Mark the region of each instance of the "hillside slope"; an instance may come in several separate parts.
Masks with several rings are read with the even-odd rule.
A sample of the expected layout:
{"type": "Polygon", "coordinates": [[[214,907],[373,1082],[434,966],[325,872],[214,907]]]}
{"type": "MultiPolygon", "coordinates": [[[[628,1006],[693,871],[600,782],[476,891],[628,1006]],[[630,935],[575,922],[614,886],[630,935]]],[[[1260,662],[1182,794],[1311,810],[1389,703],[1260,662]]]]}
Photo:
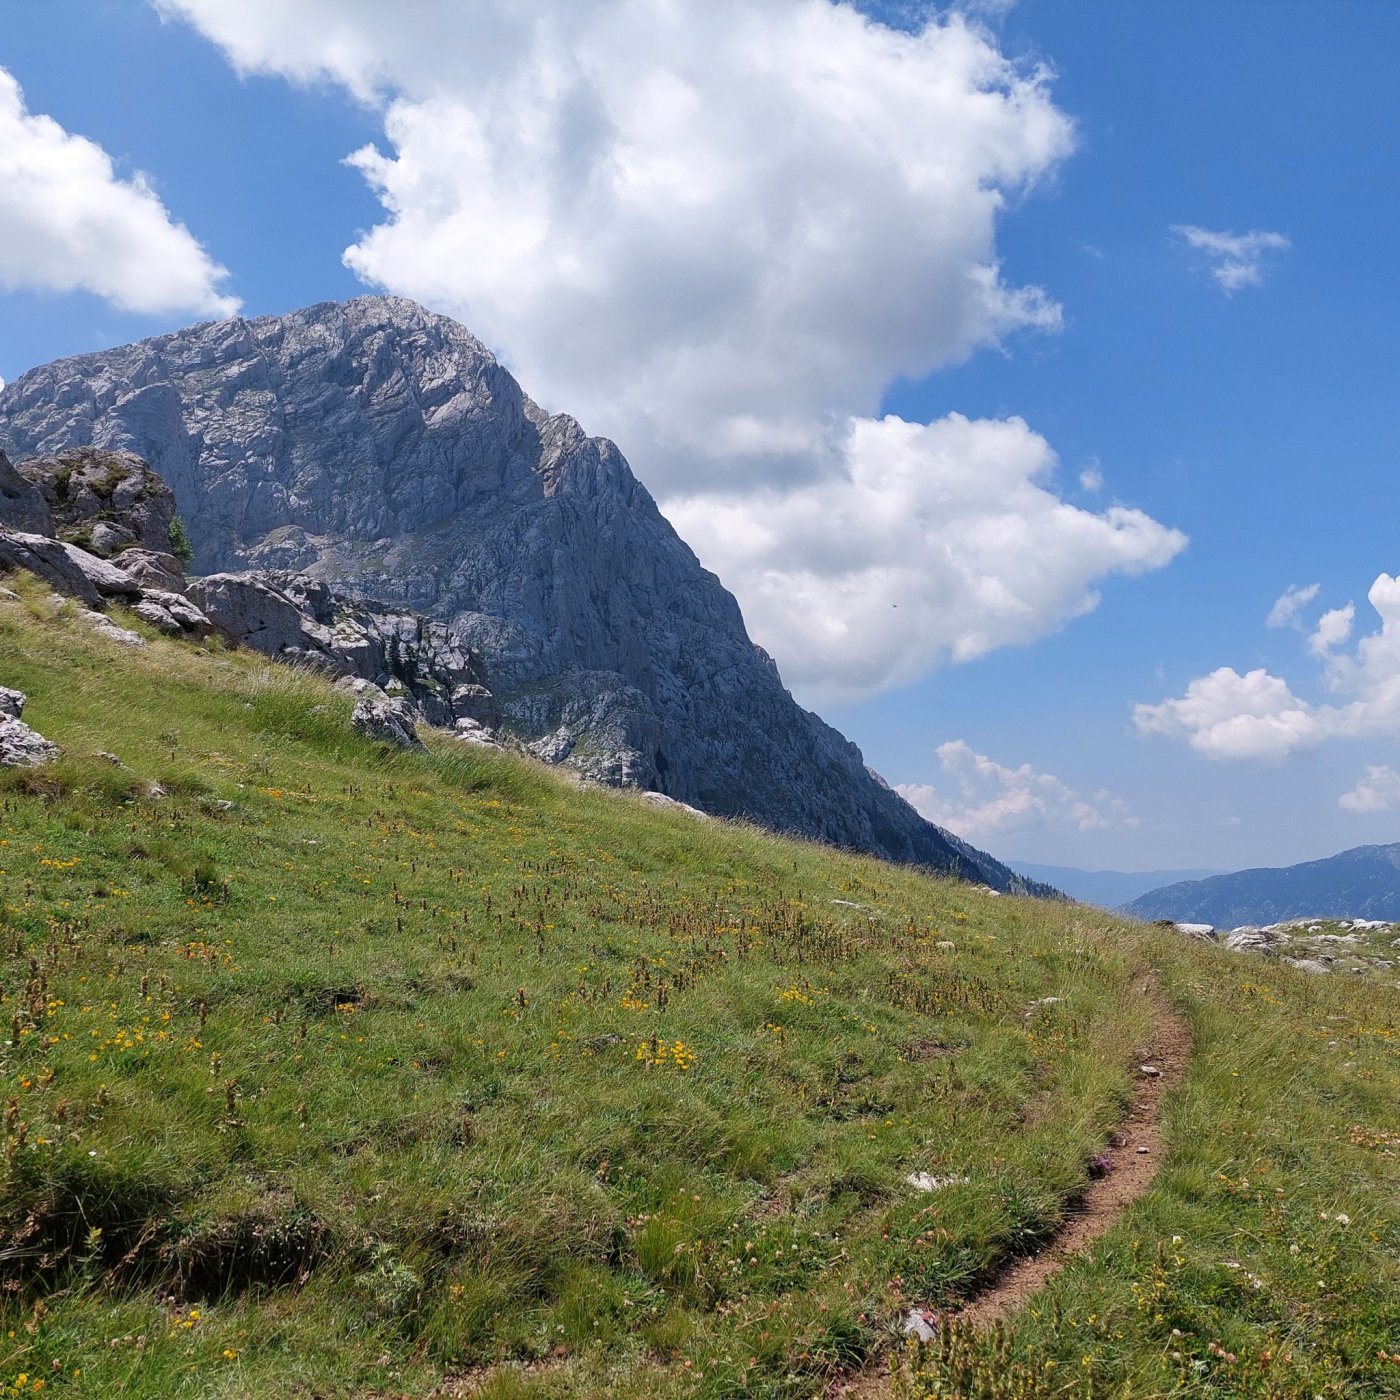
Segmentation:
{"type": "Polygon", "coordinates": [[[1248,869],[1199,880],[1174,883],[1148,892],[1125,906],[1124,912],[1135,917],[1211,924],[1219,928],[1268,924],[1286,920],[1308,918],[1400,920],[1400,844],[1361,846],[1330,857],[1288,867],[1248,869]]]}
{"type": "Polygon", "coordinates": [[[669,526],[614,444],[587,436],[572,418],[544,413],[464,327],[397,297],[366,297],[276,317],[214,323],[33,369],[0,392],[0,445],[14,461],[88,444],[130,450],[172,487],[194,544],[196,572],[258,567],[306,571],[359,595],[439,617],[481,651],[508,724],[543,756],[600,780],[657,790],[690,804],[898,861],[920,863],[1009,891],[1028,887],[1005,866],[937,829],[866,769],[859,749],[791,699],[771,659],[749,640],[736,602],[669,526]]]}
{"type": "Polygon", "coordinates": [[[540,764],[431,735],[426,753],[389,750],[352,732],[348,698],[318,679],[250,655],[168,640],[118,611],[150,644],[138,650],[93,632],[18,575],[0,601],[0,680],[29,694],[23,718],[64,750],[53,763],[0,775],[0,990],[5,1024],[0,1330],[13,1333],[0,1378],[16,1394],[172,1396],[799,1397],[835,1393],[900,1332],[910,1308],[946,1312],[1051,1238],[1078,1198],[1129,1097],[1148,1034],[1143,982],[1155,966],[1195,1036],[1185,1084],[1167,1097],[1166,1159],[1151,1193],[1002,1333],[980,1338],[946,1325],[901,1386],[917,1395],[1388,1395],[1400,1322],[1400,1148],[1392,1112],[1400,1084],[1400,996],[1384,983],[1315,979],[1064,903],[993,897],[958,883],[569,784],[540,764]]]}

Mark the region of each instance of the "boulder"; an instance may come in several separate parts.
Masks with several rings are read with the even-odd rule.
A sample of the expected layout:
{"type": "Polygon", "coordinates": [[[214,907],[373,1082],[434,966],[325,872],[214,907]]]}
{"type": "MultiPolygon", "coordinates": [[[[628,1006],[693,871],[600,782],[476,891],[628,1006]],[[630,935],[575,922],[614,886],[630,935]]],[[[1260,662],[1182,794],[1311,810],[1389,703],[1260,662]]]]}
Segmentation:
{"type": "Polygon", "coordinates": [[[83,573],[101,596],[125,599],[135,599],[141,595],[141,586],[131,575],[115,565],[71,543],[60,542],[60,546],[72,564],[83,573]]]}
{"type": "Polygon", "coordinates": [[[0,529],[0,571],[22,570],[35,574],[64,595],[90,605],[100,603],[101,595],[84,570],[75,564],[64,545],[53,539],[41,535],[0,529]]]}
{"type": "Polygon", "coordinates": [[[20,463],[17,469],[41,497],[51,517],[53,534],[107,558],[131,544],[156,552],[173,552],[171,531],[175,515],[175,499],[167,484],[139,457],[130,452],[83,446],[51,455],[31,458],[20,463]]]}
{"type": "Polygon", "coordinates": [[[469,718],[464,717],[456,721],[452,736],[461,742],[483,747],[501,747],[498,738],[492,730],[469,718]]]}
{"type": "Polygon", "coordinates": [[[30,767],[42,764],[57,756],[60,751],[58,747],[25,724],[21,717],[26,700],[24,693],[10,688],[0,688],[0,767],[30,767]]]}
{"type": "Polygon", "coordinates": [[[246,646],[265,655],[276,658],[287,652],[304,653],[316,647],[316,641],[307,631],[308,619],[295,602],[267,579],[253,572],[219,574],[192,580],[187,587],[188,598],[204,613],[212,626],[232,644],[246,646]]]}
{"type": "Polygon", "coordinates": [[[352,723],[356,730],[370,738],[402,748],[422,750],[424,746],[417,735],[412,708],[407,701],[390,697],[381,693],[378,697],[367,692],[357,701],[352,714],[352,723]]]}
{"type": "Polygon", "coordinates": [[[121,552],[120,567],[144,588],[184,594],[187,587],[181,562],[175,555],[138,548],[131,548],[121,552]]]}
{"type": "Polygon", "coordinates": [[[139,601],[133,605],[132,611],[168,635],[201,638],[208,635],[213,629],[209,618],[183,594],[155,589],[144,589],[139,601]]]}

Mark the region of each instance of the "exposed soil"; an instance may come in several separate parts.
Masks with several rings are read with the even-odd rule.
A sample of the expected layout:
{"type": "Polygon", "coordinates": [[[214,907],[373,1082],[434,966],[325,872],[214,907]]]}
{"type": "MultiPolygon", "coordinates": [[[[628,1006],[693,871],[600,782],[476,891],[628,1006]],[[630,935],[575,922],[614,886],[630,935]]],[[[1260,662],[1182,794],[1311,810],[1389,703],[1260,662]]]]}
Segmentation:
{"type": "MultiPolygon", "coordinates": [[[[1104,1152],[1111,1165],[1106,1173],[1091,1182],[1057,1234],[1037,1253],[1015,1261],[990,1285],[955,1312],[945,1311],[942,1315],[974,1327],[985,1327],[1007,1317],[1047,1284],[1056,1273],[1105,1233],[1125,1210],[1142,1197],[1150,1187],[1165,1155],[1161,1121],[1163,1097],[1182,1079],[1192,1049],[1189,1028],[1167,1002],[1154,975],[1140,984],[1139,993],[1149,999],[1153,1016],[1153,1037],[1135,1061],[1136,1085],[1132,1104],[1104,1152]],[[1137,1066],[1150,1066],[1161,1073],[1145,1074],[1137,1066]]],[[[879,1361],[830,1393],[851,1400],[872,1400],[886,1391],[889,1380],[884,1365],[879,1361]]]]}

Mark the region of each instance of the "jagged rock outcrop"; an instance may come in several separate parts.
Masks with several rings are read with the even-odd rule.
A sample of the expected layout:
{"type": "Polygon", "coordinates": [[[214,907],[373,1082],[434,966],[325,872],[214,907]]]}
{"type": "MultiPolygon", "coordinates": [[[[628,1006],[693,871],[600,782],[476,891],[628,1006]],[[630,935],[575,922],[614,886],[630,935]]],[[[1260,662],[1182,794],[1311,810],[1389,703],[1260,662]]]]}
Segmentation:
{"type": "Polygon", "coordinates": [[[0,451],[0,516],[19,532],[43,536],[53,535],[53,524],[51,514],[42,494],[33,484],[14,468],[5,454],[0,451]]]}
{"type": "Polygon", "coordinates": [[[791,699],[769,657],[749,640],[736,602],[669,526],[614,444],[588,436],[572,418],[542,411],[464,327],[399,298],[367,297],[281,316],[214,323],[33,369],[0,392],[0,444],[15,459],[87,446],[135,452],[174,489],[201,569],[288,569],[327,580],[341,590],[440,618],[483,654],[507,724],[539,752],[602,781],[632,784],[708,810],[904,861],[936,867],[1004,889],[1026,888],[1020,876],[934,827],[866,771],[858,748],[791,699]]]}
{"type": "Polygon", "coordinates": [[[173,492],[145,462],[131,453],[82,446],[55,454],[49,458],[20,464],[18,471],[41,495],[52,523],[46,532],[106,560],[131,547],[171,555],[173,547],[172,534],[176,512],[173,492]]]}
{"type": "Polygon", "coordinates": [[[0,454],[0,569],[23,569],[40,576],[61,593],[85,605],[76,616],[110,640],[145,647],[144,638],[96,610],[112,598],[168,635],[199,639],[217,630],[230,644],[247,646],[279,660],[313,666],[332,675],[361,682],[356,726],[394,743],[420,747],[413,720],[453,729],[465,742],[492,743],[500,715],[479,657],[443,623],[338,594],[322,581],[302,575],[249,572],[186,580],[178,553],[174,496],[142,460],[129,453],[84,449],[27,460],[18,472],[0,454]],[[79,535],[90,547],[15,528],[22,520],[79,535]],[[109,547],[110,559],[90,551],[109,547]]]}
{"type": "Polygon", "coordinates": [[[450,728],[465,720],[487,729],[497,728],[500,716],[481,661],[445,624],[339,594],[323,581],[301,575],[265,572],[214,574],[191,581],[187,592],[217,630],[233,644],[247,646],[275,658],[312,664],[332,675],[362,678],[385,690],[403,690],[427,724],[450,728]]]}

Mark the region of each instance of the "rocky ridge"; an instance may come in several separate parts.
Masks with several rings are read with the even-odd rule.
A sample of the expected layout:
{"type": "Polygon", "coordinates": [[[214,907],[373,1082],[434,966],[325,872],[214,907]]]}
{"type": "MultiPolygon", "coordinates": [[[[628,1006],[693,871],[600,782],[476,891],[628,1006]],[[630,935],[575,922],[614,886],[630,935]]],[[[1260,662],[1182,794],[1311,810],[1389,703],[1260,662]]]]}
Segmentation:
{"type": "Polygon", "coordinates": [[[858,748],[791,699],[771,659],[749,639],[736,602],[669,526],[614,444],[588,436],[574,419],[538,408],[482,344],[457,323],[396,297],[366,297],[280,316],[214,323],[33,369],[0,392],[0,442],[16,459],[88,446],[133,451],[174,489],[200,568],[211,571],[282,570],[323,580],[345,594],[431,615],[484,656],[505,725],[541,757],[598,781],[658,791],[685,804],[892,859],[930,866],[1004,890],[1044,890],[931,824],[867,769],[858,748]]]}
{"type": "Polygon", "coordinates": [[[1214,942],[1232,951],[1276,958],[1305,972],[1384,976],[1393,980],[1400,961],[1400,924],[1383,919],[1296,919],[1267,925],[1244,925],[1229,929],[1218,929],[1209,924],[1180,922],[1171,925],[1179,932],[1204,941],[1214,942]]]}
{"type": "MultiPolygon", "coordinates": [[[[462,739],[491,744],[500,718],[480,658],[442,623],[339,594],[321,581],[294,574],[247,571],[186,579],[182,532],[178,527],[173,494],[143,460],[127,452],[85,448],[48,458],[29,459],[17,471],[0,452],[0,568],[28,570],[80,604],[79,617],[113,640],[144,647],[144,638],[105,614],[108,602],[116,602],[165,633],[197,640],[216,632],[230,645],[248,647],[285,663],[305,665],[333,676],[357,693],[356,725],[375,737],[404,746],[417,745],[416,721],[454,730],[462,739]]],[[[0,764],[43,762],[57,751],[22,724],[20,692],[1,692],[0,697],[0,764]]]]}

